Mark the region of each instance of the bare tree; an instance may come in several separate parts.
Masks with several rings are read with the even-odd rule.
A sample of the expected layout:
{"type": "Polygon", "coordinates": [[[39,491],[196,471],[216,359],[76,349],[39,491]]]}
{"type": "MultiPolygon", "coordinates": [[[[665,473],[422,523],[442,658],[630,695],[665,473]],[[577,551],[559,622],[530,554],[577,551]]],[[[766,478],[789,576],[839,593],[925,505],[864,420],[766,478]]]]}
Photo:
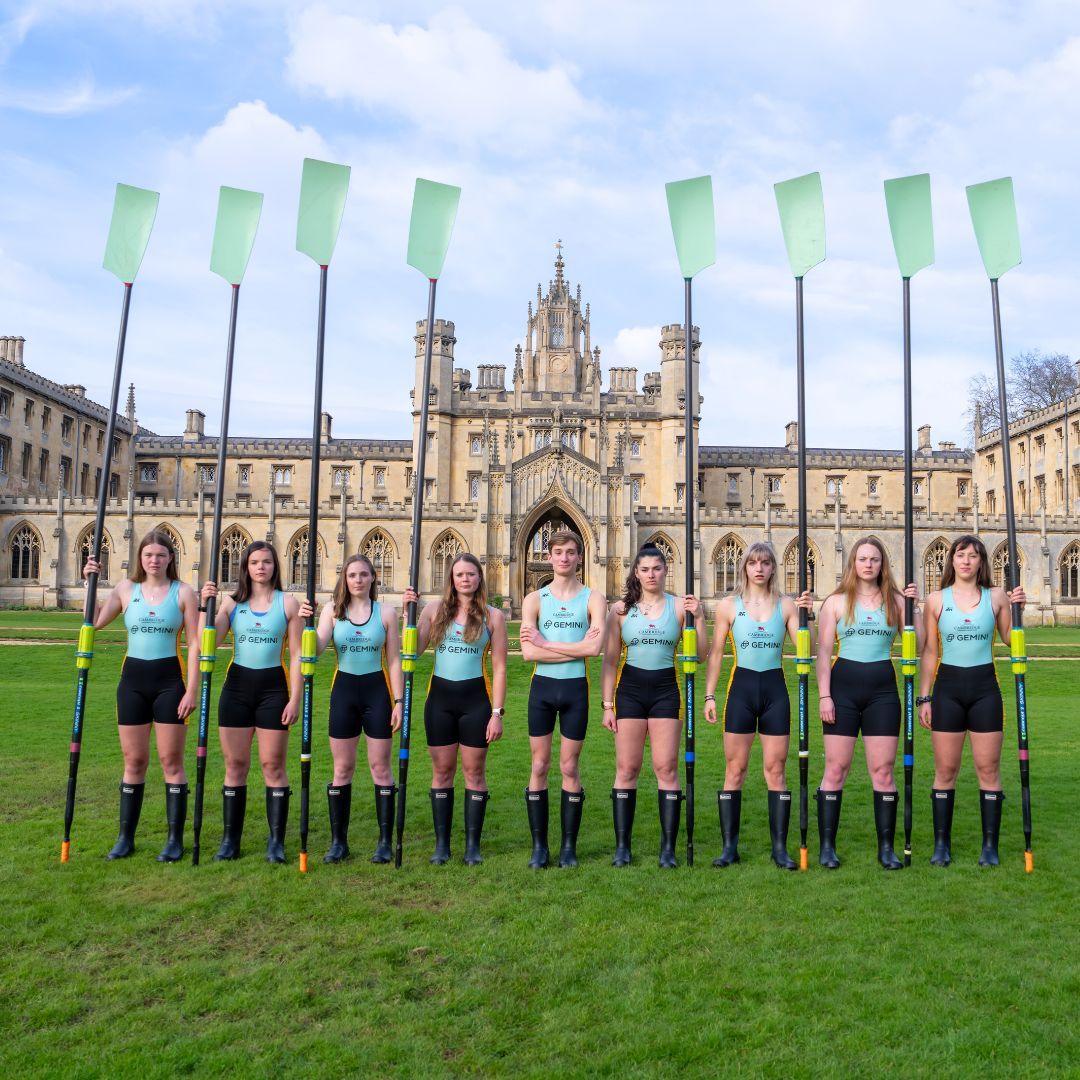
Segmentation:
{"type": "MultiPolygon", "coordinates": [[[[1010,359],[1006,379],[1006,394],[1010,421],[1028,411],[1045,408],[1063,400],[1078,389],[1076,364],[1067,355],[1059,353],[1045,354],[1036,349],[1018,354],[1010,359]]],[[[984,373],[980,373],[969,380],[968,406],[966,413],[972,445],[979,435],[1000,428],[999,402],[997,382],[984,373]]]]}

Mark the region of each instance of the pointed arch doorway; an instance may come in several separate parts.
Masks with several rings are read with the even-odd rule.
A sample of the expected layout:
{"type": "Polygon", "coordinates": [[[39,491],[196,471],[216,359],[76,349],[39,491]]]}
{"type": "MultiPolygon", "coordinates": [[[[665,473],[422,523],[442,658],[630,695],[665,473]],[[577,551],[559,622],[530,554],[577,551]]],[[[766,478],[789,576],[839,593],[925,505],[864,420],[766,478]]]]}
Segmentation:
{"type": "Polygon", "coordinates": [[[552,500],[547,504],[537,508],[527,521],[520,534],[519,564],[522,576],[522,597],[552,581],[553,574],[548,558],[548,546],[551,535],[565,529],[574,533],[581,539],[583,547],[583,558],[578,577],[586,583],[585,567],[590,557],[590,547],[588,531],[582,527],[577,518],[567,507],[556,500],[552,500]]]}

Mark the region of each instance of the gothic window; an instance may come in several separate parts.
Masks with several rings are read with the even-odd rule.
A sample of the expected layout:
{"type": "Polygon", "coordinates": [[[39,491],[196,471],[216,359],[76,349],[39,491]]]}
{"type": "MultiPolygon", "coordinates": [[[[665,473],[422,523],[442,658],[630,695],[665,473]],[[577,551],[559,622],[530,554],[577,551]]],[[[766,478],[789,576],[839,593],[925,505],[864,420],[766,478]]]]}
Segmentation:
{"type": "Polygon", "coordinates": [[[739,487],[739,477],[737,473],[729,473],[727,478],[728,480],[728,494],[733,496],[738,495],[739,487]]]}
{"type": "Polygon", "coordinates": [[[35,403],[32,399],[26,398],[24,406],[24,422],[26,426],[30,426],[34,415],[35,403]]]}
{"type": "Polygon", "coordinates": [[[470,454],[473,456],[480,456],[482,453],[482,437],[479,435],[472,435],[470,439],[470,454]]]}
{"type": "MultiPolygon", "coordinates": [[[[991,575],[993,584],[1007,590],[1010,586],[1011,575],[1009,572],[1010,562],[1007,542],[1002,542],[992,555],[991,575]]],[[[1024,564],[1022,554],[1018,550],[1018,578],[1022,583],[1024,564]]]]}
{"type": "Polygon", "coordinates": [[[149,462],[140,464],[139,475],[140,482],[147,483],[156,483],[158,480],[158,464],[149,462]]]}
{"type": "Polygon", "coordinates": [[[48,406],[43,406],[41,420],[41,425],[42,433],[47,435],[51,416],[51,408],[48,406]]]}
{"type": "Polygon", "coordinates": [[[435,494],[435,479],[425,478],[424,485],[424,499],[433,499],[435,494]]]}
{"type": "Polygon", "coordinates": [[[733,535],[728,534],[715,548],[713,558],[715,566],[715,594],[720,595],[734,592],[737,585],[737,574],[739,563],[745,551],[745,546],[733,535]]]}
{"type": "Polygon", "coordinates": [[[630,455],[634,458],[639,458],[641,455],[641,442],[640,438],[632,438],[630,441],[630,455]]]}
{"type": "Polygon", "coordinates": [[[914,479],[912,485],[912,495],[919,498],[923,492],[923,481],[920,479],[914,479]]]}
{"type": "Polygon", "coordinates": [[[72,461],[70,457],[66,456],[62,456],[60,461],[59,486],[65,493],[69,493],[72,473],[72,461]]]}
{"type": "Polygon", "coordinates": [[[577,433],[573,431],[564,431],[561,433],[560,440],[562,445],[575,450],[577,449],[577,433]]]}
{"type": "Polygon", "coordinates": [[[551,320],[551,328],[550,330],[552,347],[561,347],[565,345],[565,337],[564,318],[562,312],[552,313],[551,320]]]}
{"type": "Polygon", "coordinates": [[[426,448],[427,452],[433,452],[434,448],[435,436],[433,432],[428,432],[426,438],[426,448]]]}
{"type": "Polygon", "coordinates": [[[631,497],[634,502],[638,502],[641,498],[641,481],[638,477],[631,480],[631,497]]]}
{"type": "Polygon", "coordinates": [[[9,417],[13,400],[13,396],[8,390],[0,390],[0,417],[9,417]]]}
{"type": "Polygon", "coordinates": [[[238,466],[238,484],[241,486],[250,486],[251,478],[251,465],[247,464],[242,464],[238,466]]]}
{"type": "Polygon", "coordinates": [[[239,582],[239,576],[242,553],[250,541],[244,532],[237,526],[232,526],[221,536],[219,558],[219,585],[221,589],[234,588],[239,582]]]}
{"type": "Polygon", "coordinates": [[[103,452],[104,446],[105,431],[103,429],[97,431],[97,441],[96,445],[97,453],[100,454],[103,452]]]}
{"type": "Polygon", "coordinates": [[[939,538],[926,549],[923,560],[923,595],[927,595],[932,591],[940,589],[942,576],[949,549],[949,545],[944,538],[939,538]]]}
{"type": "Polygon", "coordinates": [[[685,483],[676,484],[675,497],[676,505],[679,506],[683,505],[685,500],[685,483]]]}
{"type": "Polygon", "coordinates": [[[480,478],[476,474],[469,477],[469,499],[474,502],[478,500],[480,495],[480,478]]]}
{"type": "Polygon", "coordinates": [[[879,477],[870,477],[868,481],[868,493],[872,496],[877,496],[879,493],[879,477]]]}
{"type": "MultiPolygon", "coordinates": [[[[305,588],[308,583],[307,577],[308,569],[309,541],[308,529],[304,527],[294,536],[287,549],[286,560],[288,587],[305,588]]],[[[321,544],[316,543],[315,576],[314,586],[318,589],[321,578],[321,544]]]]}
{"type": "Polygon", "coordinates": [[[552,533],[552,523],[548,520],[537,531],[532,538],[531,547],[531,554],[534,561],[541,561],[547,556],[549,549],[550,537],[552,533]]]}
{"type": "Polygon", "coordinates": [[[350,470],[347,468],[334,468],[332,475],[333,486],[341,488],[347,487],[349,482],[349,476],[350,470]]]}
{"type": "Polygon", "coordinates": [[[381,587],[387,590],[393,589],[394,558],[394,547],[390,537],[380,530],[375,532],[364,542],[361,552],[372,564],[375,570],[378,582],[381,587]]]}
{"type": "Polygon", "coordinates": [[[199,483],[205,485],[214,484],[216,481],[216,465],[206,464],[198,466],[198,471],[199,483]]]}
{"type": "Polygon", "coordinates": [[[40,570],[41,540],[37,532],[29,525],[23,525],[11,537],[11,580],[30,581],[38,579],[40,570]]]}
{"type": "Polygon", "coordinates": [[[61,434],[62,440],[66,443],[70,443],[73,429],[74,422],[73,417],[66,415],[62,415],[61,420],[61,434]]]}
{"type": "Polygon", "coordinates": [[[664,558],[669,573],[672,571],[675,559],[674,547],[671,541],[667,537],[662,534],[656,534],[647,541],[647,544],[658,548],[661,552],[664,558]]]}
{"type": "Polygon", "coordinates": [[[431,562],[432,584],[433,590],[442,590],[445,584],[450,567],[457,555],[465,550],[465,546],[457,535],[451,532],[446,532],[437,539],[432,548],[431,562]]]}
{"type": "Polygon", "coordinates": [[[386,467],[375,467],[374,472],[374,482],[375,486],[381,488],[385,487],[386,479],[386,467]]]}
{"type": "MultiPolygon", "coordinates": [[[[791,595],[797,595],[799,582],[799,547],[797,539],[789,544],[784,555],[784,591],[791,595]]],[[[815,546],[809,541],[806,560],[807,580],[807,589],[813,593],[816,589],[816,568],[818,557],[815,546]]]]}
{"type": "MultiPolygon", "coordinates": [[[[104,532],[99,557],[100,567],[99,580],[103,582],[110,580],[110,567],[112,546],[109,534],[104,532]]],[[[85,529],[80,536],[77,546],[79,554],[79,566],[80,576],[86,561],[93,555],[93,526],[85,529]]]]}
{"type": "Polygon", "coordinates": [[[969,482],[965,479],[960,479],[958,482],[958,497],[964,498],[968,496],[969,488],[969,482]]]}
{"type": "Polygon", "coordinates": [[[39,459],[39,482],[43,485],[47,483],[48,478],[49,460],[49,451],[44,448],[40,450],[39,459]]]}
{"type": "Polygon", "coordinates": [[[178,577],[180,576],[181,564],[181,543],[179,535],[174,528],[167,524],[163,523],[157,526],[157,531],[164,533],[169,539],[174,551],[174,564],[178,577]]]}
{"type": "Polygon", "coordinates": [[[766,481],[767,492],[770,494],[780,494],[782,489],[782,476],[767,476],[766,481]]]}
{"type": "Polygon", "coordinates": [[[109,497],[114,499],[119,498],[120,488],[120,476],[116,473],[111,473],[109,483],[109,497]]]}
{"type": "Polygon", "coordinates": [[[678,457],[685,457],[685,436],[676,436],[676,453],[678,457]]]}
{"type": "Polygon", "coordinates": [[[1080,600],[1080,541],[1073,541],[1062,553],[1059,564],[1060,568],[1060,583],[1061,587],[1060,598],[1064,600],[1080,600]]]}
{"type": "Polygon", "coordinates": [[[274,483],[275,487],[292,485],[292,473],[293,471],[291,466],[274,466],[273,473],[274,483]]]}

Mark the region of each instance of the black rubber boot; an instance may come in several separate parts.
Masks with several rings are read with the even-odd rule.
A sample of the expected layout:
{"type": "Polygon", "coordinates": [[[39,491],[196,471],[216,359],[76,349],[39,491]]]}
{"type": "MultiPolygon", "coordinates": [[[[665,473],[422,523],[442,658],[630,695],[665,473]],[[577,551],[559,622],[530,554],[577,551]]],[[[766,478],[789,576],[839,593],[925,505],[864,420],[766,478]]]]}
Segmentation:
{"type": "Polygon", "coordinates": [[[718,790],[718,805],[723,848],[720,856],[712,861],[712,866],[722,868],[740,862],[738,846],[741,816],[741,790],[718,790]]]}
{"type": "Polygon", "coordinates": [[[393,832],[395,796],[397,788],[391,785],[387,786],[375,785],[375,798],[376,816],[379,829],[379,840],[370,862],[376,864],[389,864],[393,858],[392,838],[393,832]]]}
{"type": "Polygon", "coordinates": [[[269,831],[266,853],[266,861],[273,864],[285,864],[286,858],[284,846],[287,826],[291,788],[266,788],[266,812],[269,831]]]}
{"type": "Polygon", "coordinates": [[[224,786],[222,790],[223,800],[223,817],[224,833],[219,849],[213,858],[217,861],[230,861],[240,858],[240,846],[246,815],[247,787],[245,785],[233,787],[224,786]]]}
{"type": "Polygon", "coordinates": [[[465,844],[464,861],[466,865],[477,865],[482,863],[480,844],[485,818],[487,801],[490,797],[488,791],[480,791],[465,789],[464,821],[465,827],[465,844]]]}
{"type": "Polygon", "coordinates": [[[141,813],[145,787],[145,783],[134,784],[122,782],[120,786],[120,818],[118,838],[113,848],[107,853],[106,858],[112,860],[130,857],[135,852],[134,839],[141,813]]]}
{"type": "Polygon", "coordinates": [[[450,843],[454,806],[454,787],[446,789],[430,789],[429,793],[432,805],[433,825],[435,837],[435,850],[429,861],[436,865],[443,865],[450,860],[450,843]]]}
{"type": "Polygon", "coordinates": [[[980,806],[983,835],[983,846],[978,862],[978,866],[999,866],[998,848],[1003,801],[1005,797],[1003,791],[990,791],[980,790],[980,806]]]}
{"type": "Polygon", "coordinates": [[[349,857],[348,832],[351,814],[351,805],[352,783],[340,785],[327,785],[328,808],[331,836],[331,844],[323,860],[325,864],[336,864],[349,857]]]}
{"type": "Polygon", "coordinates": [[[835,840],[839,822],[843,790],[827,791],[819,789],[816,794],[818,825],[820,846],[819,853],[819,864],[827,869],[838,869],[841,863],[835,849],[835,840]]]}
{"type": "Polygon", "coordinates": [[[576,851],[576,847],[582,816],[585,793],[583,789],[577,792],[571,792],[561,789],[561,818],[562,836],[558,864],[559,868],[577,867],[578,863],[576,851]]]}
{"type": "Polygon", "coordinates": [[[632,862],[631,842],[636,806],[637,789],[612,789],[613,817],[616,848],[612,863],[616,867],[627,867],[632,862]]]}
{"type": "Polygon", "coordinates": [[[896,792],[882,792],[874,790],[873,794],[875,823],[878,841],[878,862],[886,870],[903,870],[903,863],[896,855],[893,848],[896,825],[898,796],[896,792]]]}
{"type": "Polygon", "coordinates": [[[787,841],[789,829],[791,805],[791,791],[769,791],[768,793],[768,809],[769,825],[772,849],[772,859],[778,868],[795,871],[799,866],[789,855],[787,849],[787,841]]]}
{"type": "Polygon", "coordinates": [[[931,865],[948,866],[951,862],[951,835],[955,794],[955,790],[931,789],[934,835],[934,849],[930,861],[931,865]]]}
{"type": "Polygon", "coordinates": [[[157,862],[177,862],[184,856],[183,838],[188,806],[188,784],[166,784],[166,813],[168,832],[166,844],[156,858],[157,862]]]}
{"type": "Polygon", "coordinates": [[[549,864],[548,830],[549,822],[549,798],[547,789],[534,791],[527,788],[525,794],[527,813],[533,844],[531,857],[528,864],[529,868],[536,869],[546,868],[549,864]]]}
{"type": "Polygon", "coordinates": [[[674,868],[678,866],[675,855],[675,847],[679,829],[682,792],[678,790],[660,790],[658,795],[661,841],[659,856],[659,868],[674,868]]]}

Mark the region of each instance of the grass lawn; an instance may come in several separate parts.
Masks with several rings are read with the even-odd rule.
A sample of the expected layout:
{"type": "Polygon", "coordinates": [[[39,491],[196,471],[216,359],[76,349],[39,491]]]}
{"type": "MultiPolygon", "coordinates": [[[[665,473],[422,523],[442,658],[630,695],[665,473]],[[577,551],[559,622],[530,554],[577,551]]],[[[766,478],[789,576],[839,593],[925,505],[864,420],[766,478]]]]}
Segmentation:
{"type": "MultiPolygon", "coordinates": [[[[351,862],[332,868],[320,862],[329,839],[323,792],[330,766],[324,722],[332,663],[321,664],[317,679],[310,873],[296,873],[298,798],[294,797],[287,868],[265,865],[262,781],[253,769],[243,860],[227,865],[209,860],[220,835],[221,756],[212,729],[203,866],[157,864],[153,859],[165,836],[161,770],[152,762],[136,856],[116,865],[101,858],[115,838],[120,756],[112,710],[123,645],[102,635],[91,674],[71,863],[58,863],[75,676],[72,644],[0,645],[0,866],[0,902],[8,944],[0,974],[0,1024],[9,1075],[158,1076],[197,1073],[406,1076],[499,1075],[815,1075],[1056,1076],[1080,1074],[1076,1005],[1080,995],[1080,887],[1066,863],[1075,828],[1080,661],[1032,662],[1029,673],[1035,873],[1024,875],[1011,680],[1001,665],[1007,718],[1002,868],[980,871],[976,784],[968,761],[959,782],[952,868],[930,868],[930,735],[917,730],[915,866],[889,875],[876,865],[869,786],[860,752],[847,787],[838,844],[845,865],[839,872],[782,873],[770,865],[760,756],[755,752],[744,798],[741,865],[720,872],[708,865],[719,849],[715,793],[724,773],[719,730],[698,726],[696,866],[660,873],[655,783],[643,774],[630,869],[611,869],[612,738],[599,724],[598,666],[582,772],[587,795],[578,870],[531,872],[523,795],[529,769],[525,714],[529,667],[512,659],[505,739],[491,751],[484,866],[464,867],[460,778],[451,865],[431,868],[430,777],[419,716],[414,731],[404,866],[400,871],[367,863],[374,840],[371,786],[355,784],[351,862]]],[[[65,637],[79,617],[8,611],[0,614],[0,638],[65,637]]],[[[1029,631],[1061,656],[1080,654],[1080,631],[1029,631]]],[[[820,726],[812,726],[811,784],[822,775],[820,726]]],[[[299,732],[289,753],[293,789],[299,788],[299,732]]],[[[553,781],[552,841],[558,832],[557,778],[553,781]]],[[[188,736],[193,780],[194,723],[188,736]]],[[[799,783],[793,754],[788,780],[799,783]]]]}

